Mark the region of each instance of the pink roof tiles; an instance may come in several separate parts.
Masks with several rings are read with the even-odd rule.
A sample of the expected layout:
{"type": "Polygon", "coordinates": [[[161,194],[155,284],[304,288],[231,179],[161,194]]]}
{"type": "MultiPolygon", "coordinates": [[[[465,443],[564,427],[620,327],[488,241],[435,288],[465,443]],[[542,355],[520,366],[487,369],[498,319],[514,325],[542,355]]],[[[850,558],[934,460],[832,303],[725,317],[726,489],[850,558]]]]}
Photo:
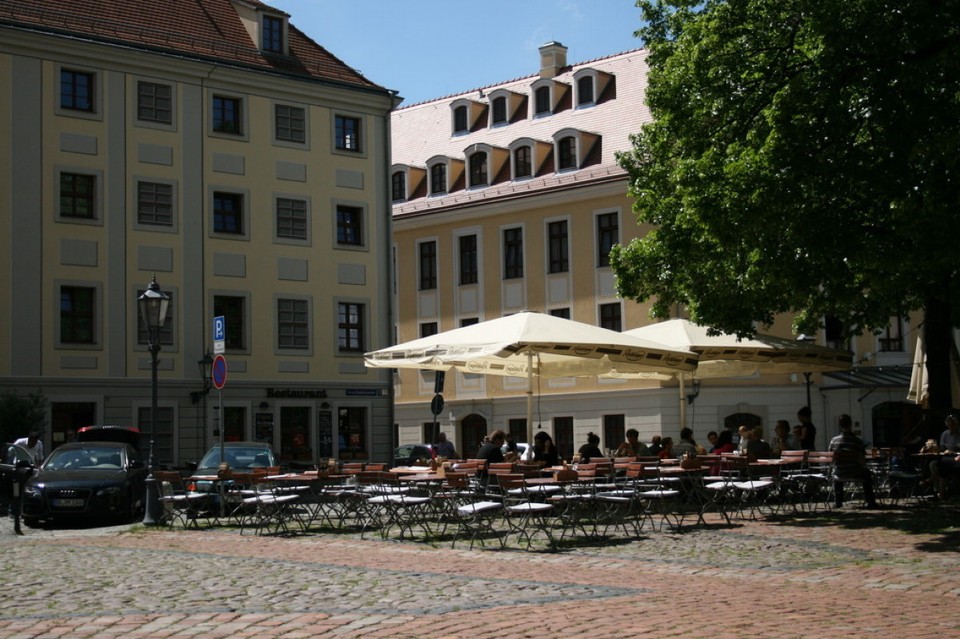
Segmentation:
{"type": "Polygon", "coordinates": [[[596,104],[579,108],[572,105],[546,116],[532,117],[533,93],[531,87],[541,76],[534,75],[397,109],[391,116],[392,138],[392,163],[423,168],[432,157],[443,156],[466,162],[468,150],[478,143],[507,149],[516,139],[527,138],[551,144],[557,132],[570,129],[600,136],[600,154],[590,164],[574,171],[550,172],[532,178],[502,181],[489,186],[455,190],[447,194],[414,198],[394,204],[393,210],[396,217],[414,216],[438,209],[467,206],[492,200],[523,196],[537,191],[567,188],[586,183],[622,180],[626,174],[616,163],[615,154],[632,148],[629,137],[651,119],[644,101],[647,71],[645,50],[634,50],[608,57],[568,66],[552,79],[574,89],[574,73],[587,68],[615,77],[613,94],[598,99],[596,104]],[[485,121],[468,133],[453,134],[452,103],[464,99],[489,105],[490,94],[503,88],[527,97],[525,117],[506,124],[491,126],[485,121]]]}
{"type": "Polygon", "coordinates": [[[234,5],[242,5],[284,17],[289,15],[255,0],[84,0],[0,0],[0,25],[43,30],[66,36],[88,38],[95,41],[149,50],[164,54],[198,58],[228,64],[237,64],[260,70],[378,90],[385,90],[368,80],[313,41],[291,24],[289,28],[289,56],[263,53],[242,24],[234,5]]]}

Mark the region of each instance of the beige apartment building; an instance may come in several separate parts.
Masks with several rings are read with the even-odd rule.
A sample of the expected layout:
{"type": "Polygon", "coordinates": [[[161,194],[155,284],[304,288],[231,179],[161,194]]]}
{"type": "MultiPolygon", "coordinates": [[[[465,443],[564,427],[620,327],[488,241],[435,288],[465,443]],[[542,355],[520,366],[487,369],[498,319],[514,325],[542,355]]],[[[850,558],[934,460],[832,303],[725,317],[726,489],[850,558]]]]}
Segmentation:
{"type": "MultiPolygon", "coordinates": [[[[638,49],[587,62],[568,63],[566,46],[553,41],[539,48],[539,73],[398,109],[392,115],[391,193],[394,219],[396,341],[400,342],[525,310],[549,313],[621,331],[650,323],[647,306],[618,298],[608,258],[609,248],[644,233],[632,213],[625,172],[617,166],[616,153],[631,149],[629,136],[651,117],[643,101],[646,81],[645,52],[638,49]]],[[[601,448],[616,448],[628,428],[636,428],[646,442],[654,434],[678,436],[681,402],[686,402],[686,421],[705,444],[707,431],[758,422],[770,432],[778,418],[796,423],[796,410],[810,401],[819,444],[825,447],[841,413],[851,413],[867,441],[888,444],[915,420],[915,406],[905,403],[915,331],[907,319],[893,318],[887,332],[846,342],[832,320],[814,341],[855,351],[857,366],[853,372],[829,375],[785,375],[704,381],[680,399],[676,381],[575,378],[540,380],[535,389],[534,427],[547,430],[568,459],[592,431],[601,437],[601,448]]],[[[394,372],[396,437],[404,444],[431,440],[436,428],[445,432],[463,456],[473,455],[484,434],[497,427],[510,431],[519,442],[526,437],[526,379],[447,373],[443,386],[444,409],[435,417],[430,404],[435,392],[434,372],[398,370],[394,372]]],[[[793,338],[787,317],[765,332],[793,338]]]]}
{"type": "Polygon", "coordinates": [[[392,451],[390,377],[363,367],[363,352],[388,344],[393,330],[390,290],[389,116],[398,101],[395,92],[372,83],[304,35],[284,13],[253,0],[208,0],[192,3],[116,0],[94,3],[51,0],[0,0],[0,291],[0,392],[42,393],[48,401],[47,450],[69,440],[76,428],[91,424],[148,425],[151,421],[151,360],[135,301],[154,276],[172,301],[159,352],[156,451],[160,463],[179,466],[196,459],[223,434],[226,440],[253,439],[270,442],[284,461],[310,464],[323,457],[385,460],[392,451]],[[225,318],[223,348],[228,374],[223,390],[207,390],[198,363],[214,350],[212,318],[225,318]]]}

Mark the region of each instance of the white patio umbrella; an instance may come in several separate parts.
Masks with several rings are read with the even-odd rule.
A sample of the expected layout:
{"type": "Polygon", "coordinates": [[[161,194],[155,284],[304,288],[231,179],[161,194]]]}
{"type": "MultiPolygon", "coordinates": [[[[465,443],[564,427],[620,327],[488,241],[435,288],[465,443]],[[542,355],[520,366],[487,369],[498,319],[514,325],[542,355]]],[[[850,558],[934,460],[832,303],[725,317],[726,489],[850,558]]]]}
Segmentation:
{"type": "Polygon", "coordinates": [[[647,339],[541,313],[522,312],[433,335],[364,354],[367,367],[445,370],[455,369],[467,373],[527,378],[527,417],[528,441],[533,441],[533,378],[571,377],[610,374],[634,374],[656,372],[667,374],[693,370],[697,364],[696,355],[686,349],[666,346],[647,339]]]}
{"type": "MultiPolygon", "coordinates": [[[[926,351],[922,327],[917,334],[915,353],[907,399],[925,408],[927,407],[929,397],[928,390],[929,379],[926,363],[926,351]]],[[[951,389],[952,406],[960,405],[960,354],[954,341],[951,345],[950,361],[951,389]]]]}
{"type": "Polygon", "coordinates": [[[852,353],[828,348],[806,342],[759,334],[751,338],[739,338],[735,335],[726,333],[710,334],[710,329],[685,319],[673,319],[626,331],[625,334],[655,341],[671,347],[693,351],[698,354],[699,361],[695,371],[675,374],[679,381],[680,391],[680,426],[686,425],[685,379],[735,377],[766,374],[810,373],[849,369],[852,364],[852,353]]]}

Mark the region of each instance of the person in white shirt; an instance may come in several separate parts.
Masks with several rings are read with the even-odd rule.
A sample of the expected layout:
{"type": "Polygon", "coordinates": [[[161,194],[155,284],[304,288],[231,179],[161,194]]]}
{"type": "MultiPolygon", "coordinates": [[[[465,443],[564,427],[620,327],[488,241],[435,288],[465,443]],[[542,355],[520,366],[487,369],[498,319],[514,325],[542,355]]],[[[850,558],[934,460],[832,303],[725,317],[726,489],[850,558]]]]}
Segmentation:
{"type": "Polygon", "coordinates": [[[30,454],[36,465],[40,465],[44,458],[43,443],[38,432],[32,432],[26,437],[17,439],[14,444],[24,447],[30,454]]]}

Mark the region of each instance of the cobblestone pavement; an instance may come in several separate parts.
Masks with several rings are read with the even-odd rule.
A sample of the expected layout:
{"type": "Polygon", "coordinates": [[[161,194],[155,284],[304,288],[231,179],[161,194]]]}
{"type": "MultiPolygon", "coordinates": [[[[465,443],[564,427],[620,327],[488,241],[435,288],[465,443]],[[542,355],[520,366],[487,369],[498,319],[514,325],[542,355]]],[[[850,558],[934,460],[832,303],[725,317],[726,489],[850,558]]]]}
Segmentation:
{"type": "Polygon", "coordinates": [[[381,637],[385,638],[548,637],[586,633],[593,637],[700,637],[744,639],[778,637],[960,637],[960,504],[947,503],[874,511],[852,509],[721,526],[718,519],[683,532],[651,532],[641,540],[567,547],[558,552],[450,548],[449,543],[400,542],[340,533],[313,533],[292,537],[259,537],[229,529],[189,531],[125,526],[90,529],[26,529],[23,537],[14,536],[7,518],[0,535],[0,637],[381,637]]]}

